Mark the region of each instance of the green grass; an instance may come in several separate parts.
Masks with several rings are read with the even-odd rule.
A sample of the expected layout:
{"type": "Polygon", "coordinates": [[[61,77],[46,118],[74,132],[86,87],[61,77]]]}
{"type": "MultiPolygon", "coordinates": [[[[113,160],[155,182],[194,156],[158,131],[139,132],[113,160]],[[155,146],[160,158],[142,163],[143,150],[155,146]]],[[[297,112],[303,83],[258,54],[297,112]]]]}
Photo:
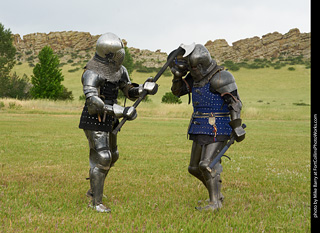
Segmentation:
{"type": "MultiPolygon", "coordinates": [[[[187,172],[190,154],[191,142],[185,138],[192,107],[187,105],[187,96],[181,105],[160,104],[162,95],[170,90],[171,78],[161,77],[159,93],[151,98],[151,103],[142,103],[138,108],[138,118],[125,124],[118,137],[120,158],[107,177],[104,193],[106,197],[104,201],[113,211],[109,214],[99,214],[86,207],[89,202],[85,195],[90,183],[85,179],[88,175],[88,144],[83,132],[77,128],[81,110],[82,102],[19,101],[11,99],[0,99],[5,105],[0,112],[0,231],[7,232],[87,232],[264,232],[310,232],[310,71],[301,66],[295,66],[295,71],[267,69],[251,70],[241,69],[234,73],[244,105],[242,118],[247,125],[247,135],[245,140],[232,146],[227,154],[232,160],[223,159],[223,192],[225,199],[222,210],[212,213],[197,212],[194,207],[198,205],[198,200],[207,200],[207,190],[187,172]],[[9,103],[16,103],[17,108],[9,108],[9,103]]],[[[66,87],[73,92],[76,87],[82,89],[76,71],[65,76],[66,87]]],[[[133,77],[135,82],[140,83],[148,77],[134,72],[133,77]]]]}

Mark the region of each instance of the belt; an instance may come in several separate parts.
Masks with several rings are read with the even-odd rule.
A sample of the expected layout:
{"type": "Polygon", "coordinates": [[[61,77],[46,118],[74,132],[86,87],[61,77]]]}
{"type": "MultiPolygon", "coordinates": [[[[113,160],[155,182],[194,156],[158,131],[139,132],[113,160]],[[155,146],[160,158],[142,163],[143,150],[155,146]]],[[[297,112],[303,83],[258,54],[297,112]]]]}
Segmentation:
{"type": "Polygon", "coordinates": [[[192,116],[194,118],[201,118],[216,117],[229,117],[230,115],[230,113],[228,112],[211,113],[204,113],[198,112],[194,112],[192,116]]]}

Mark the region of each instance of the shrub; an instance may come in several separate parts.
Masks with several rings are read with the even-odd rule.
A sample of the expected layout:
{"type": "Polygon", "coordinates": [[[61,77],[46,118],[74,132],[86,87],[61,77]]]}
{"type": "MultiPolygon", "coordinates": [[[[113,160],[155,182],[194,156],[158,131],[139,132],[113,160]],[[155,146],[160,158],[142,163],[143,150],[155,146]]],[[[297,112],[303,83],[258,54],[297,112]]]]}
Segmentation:
{"type": "Polygon", "coordinates": [[[86,97],[83,93],[80,97],[79,95],[79,101],[85,101],[86,99],[86,97]]]}
{"type": "Polygon", "coordinates": [[[30,85],[28,77],[24,74],[21,78],[15,72],[11,75],[9,75],[1,77],[0,79],[3,83],[0,87],[0,97],[5,97],[21,99],[28,99],[29,97],[29,93],[30,85]]]}
{"type": "Polygon", "coordinates": [[[72,73],[77,71],[81,69],[80,67],[76,67],[78,68],[68,70],[68,72],[72,73]]]}
{"type": "Polygon", "coordinates": [[[180,98],[176,96],[171,92],[167,92],[167,94],[166,92],[162,98],[162,102],[161,100],[162,103],[175,104],[181,104],[182,102],[180,98]]]}
{"type": "Polygon", "coordinates": [[[226,61],[221,65],[232,71],[238,71],[240,68],[240,66],[232,61],[228,60],[226,61]]]}

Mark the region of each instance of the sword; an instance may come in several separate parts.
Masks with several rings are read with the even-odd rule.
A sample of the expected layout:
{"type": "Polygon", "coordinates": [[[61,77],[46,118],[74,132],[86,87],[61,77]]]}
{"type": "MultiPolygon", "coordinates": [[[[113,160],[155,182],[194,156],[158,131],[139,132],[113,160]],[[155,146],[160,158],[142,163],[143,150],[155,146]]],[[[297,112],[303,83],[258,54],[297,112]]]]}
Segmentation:
{"type": "MultiPolygon", "coordinates": [[[[195,46],[195,43],[188,45],[181,44],[178,49],[174,50],[169,56],[166,63],[164,65],[156,75],[153,79],[152,82],[157,82],[157,81],[163,73],[172,62],[178,54],[184,51],[183,57],[185,57],[189,55],[193,50],[195,46]]],[[[140,103],[146,96],[148,94],[146,90],[143,90],[143,91],[133,105],[134,108],[137,108],[140,103]]],[[[123,118],[119,124],[117,126],[112,132],[113,135],[116,135],[127,120],[126,116],[125,118],[124,116],[123,118]]]]}
{"type": "MultiPolygon", "coordinates": [[[[224,154],[234,142],[235,140],[235,134],[233,133],[230,138],[226,145],[224,147],[215,158],[209,165],[206,169],[211,173],[213,168],[218,161],[220,161],[221,157],[225,155],[224,154]]],[[[246,127],[246,125],[244,124],[242,124],[242,128],[245,129],[246,127]]]]}

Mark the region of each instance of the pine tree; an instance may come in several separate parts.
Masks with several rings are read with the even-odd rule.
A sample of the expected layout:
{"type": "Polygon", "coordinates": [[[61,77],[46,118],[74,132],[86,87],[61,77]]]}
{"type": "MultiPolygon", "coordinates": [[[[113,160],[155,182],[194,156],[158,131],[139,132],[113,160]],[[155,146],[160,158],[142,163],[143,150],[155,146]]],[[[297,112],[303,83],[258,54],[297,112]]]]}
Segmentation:
{"type": "Polygon", "coordinates": [[[13,46],[12,41],[12,34],[10,30],[11,29],[5,29],[3,25],[0,22],[0,77],[4,77],[8,75],[15,64],[15,58],[16,48],[13,46]]]}
{"type": "Polygon", "coordinates": [[[21,79],[15,72],[12,74],[10,73],[16,62],[15,57],[16,49],[13,44],[13,38],[10,29],[5,29],[3,25],[0,22],[0,84],[1,82],[0,89],[0,98],[6,97],[13,98],[24,99],[29,97],[28,92],[30,86],[28,77],[25,74],[21,79]]]}
{"type": "Polygon", "coordinates": [[[59,67],[60,62],[58,56],[54,54],[53,49],[49,46],[45,46],[40,52],[38,56],[40,62],[34,67],[32,76],[31,81],[33,85],[32,89],[30,91],[33,98],[40,98],[51,99],[55,100],[60,99],[63,94],[65,90],[64,86],[60,83],[64,80],[61,70],[59,67]]]}

